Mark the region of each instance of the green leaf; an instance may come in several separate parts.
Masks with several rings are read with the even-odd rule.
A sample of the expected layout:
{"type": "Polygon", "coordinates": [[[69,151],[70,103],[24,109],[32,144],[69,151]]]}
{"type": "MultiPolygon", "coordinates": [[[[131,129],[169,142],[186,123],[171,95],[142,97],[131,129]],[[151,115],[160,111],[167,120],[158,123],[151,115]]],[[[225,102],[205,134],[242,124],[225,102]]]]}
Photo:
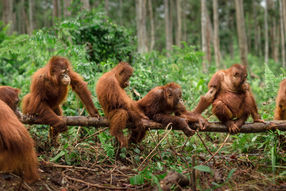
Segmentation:
{"type": "Polygon", "coordinates": [[[130,177],[130,178],[129,181],[130,179],[130,184],[133,185],[140,185],[144,184],[144,176],[140,174],[139,174],[137,175],[136,175],[132,177],[130,177]]]}
{"type": "Polygon", "coordinates": [[[60,152],[59,152],[56,156],[49,160],[52,162],[55,162],[60,158],[65,155],[65,151],[63,150],[60,152]]]}
{"type": "Polygon", "coordinates": [[[204,172],[208,172],[211,173],[212,171],[210,167],[203,165],[197,165],[199,166],[195,166],[194,169],[204,172]]]}

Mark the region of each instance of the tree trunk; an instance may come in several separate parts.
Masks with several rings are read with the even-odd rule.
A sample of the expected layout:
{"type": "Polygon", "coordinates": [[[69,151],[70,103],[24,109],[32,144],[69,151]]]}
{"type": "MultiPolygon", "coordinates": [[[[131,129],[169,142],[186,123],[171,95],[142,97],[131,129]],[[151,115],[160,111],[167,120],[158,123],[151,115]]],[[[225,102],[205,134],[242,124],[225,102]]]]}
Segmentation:
{"type": "Polygon", "coordinates": [[[272,19],[274,20],[273,27],[273,42],[274,40],[273,45],[274,43],[273,52],[273,58],[275,62],[278,62],[279,60],[279,40],[280,40],[279,36],[279,32],[276,21],[275,17],[272,19]]]}
{"type": "Polygon", "coordinates": [[[169,8],[168,4],[169,2],[168,0],[164,0],[164,8],[165,12],[164,10],[165,16],[164,14],[165,18],[165,32],[166,42],[166,46],[167,56],[170,56],[171,45],[170,32],[169,14],[169,8]]]}
{"type": "Polygon", "coordinates": [[[209,71],[207,69],[207,62],[208,58],[207,51],[207,26],[206,7],[206,0],[201,0],[201,24],[202,40],[202,50],[204,54],[202,66],[203,68],[203,72],[207,73],[205,72],[209,71]]]}
{"type": "Polygon", "coordinates": [[[257,34],[258,32],[258,47],[259,47],[258,51],[258,55],[261,56],[262,54],[262,47],[261,49],[262,45],[262,29],[260,28],[263,28],[259,25],[258,24],[258,29],[257,34]]]}
{"type": "MultiPolygon", "coordinates": [[[[109,10],[109,0],[105,0],[105,11],[107,16],[108,16],[109,10]]],[[[138,0],[136,0],[136,1],[137,1],[138,0]]]]}
{"type": "Polygon", "coordinates": [[[253,15],[252,19],[254,20],[255,35],[254,36],[254,55],[258,56],[259,52],[258,51],[259,48],[258,43],[258,24],[257,19],[256,19],[258,15],[257,12],[256,3],[257,2],[253,1],[252,6],[253,11],[253,15]]]}
{"type": "Polygon", "coordinates": [[[34,29],[33,13],[34,1],[35,0],[29,0],[29,34],[33,34],[32,33],[34,29]]]}
{"type": "Polygon", "coordinates": [[[150,50],[151,52],[154,48],[155,42],[155,33],[154,20],[153,13],[152,4],[152,0],[148,0],[148,6],[150,18],[151,32],[151,39],[150,46],[150,50]]]}
{"type": "Polygon", "coordinates": [[[282,4],[283,12],[282,10],[283,14],[283,18],[284,24],[283,22],[284,27],[283,31],[284,30],[285,33],[286,31],[286,4],[285,0],[282,0],[282,4]]]}
{"type": "Polygon", "coordinates": [[[173,9],[174,5],[173,1],[175,0],[169,0],[170,4],[169,9],[169,24],[170,30],[169,28],[170,34],[169,32],[170,37],[169,37],[171,45],[171,49],[172,51],[173,39],[173,9]]]}
{"type": "Polygon", "coordinates": [[[213,17],[214,23],[214,43],[213,41],[214,45],[215,59],[216,64],[216,68],[221,68],[220,65],[220,52],[219,35],[219,28],[218,11],[218,5],[217,0],[213,0],[213,15],[214,19],[213,17]]]}
{"type": "Polygon", "coordinates": [[[243,6],[243,0],[235,0],[235,1],[236,19],[238,35],[239,42],[240,52],[241,63],[246,66],[248,66],[248,62],[247,57],[248,54],[247,41],[245,27],[244,15],[243,6]]]}
{"type": "Polygon", "coordinates": [[[182,30],[182,17],[181,4],[181,0],[177,0],[176,2],[177,14],[177,28],[176,33],[177,31],[176,38],[176,45],[179,47],[181,47],[182,30]]]}
{"type": "Polygon", "coordinates": [[[208,64],[209,66],[212,60],[212,43],[214,38],[213,35],[213,29],[211,21],[209,16],[208,11],[206,11],[207,23],[207,33],[206,31],[207,39],[207,56],[208,64]]]}
{"type": "Polygon", "coordinates": [[[82,4],[82,9],[85,10],[90,10],[90,5],[89,0],[82,0],[83,6],[82,4]]]}
{"type": "Polygon", "coordinates": [[[13,0],[2,0],[2,19],[5,25],[11,24],[10,25],[10,27],[8,33],[10,34],[12,33],[14,29],[13,22],[13,0]]]}
{"type": "MultiPolygon", "coordinates": [[[[279,46],[277,42],[277,38],[279,37],[279,32],[277,35],[277,27],[276,16],[274,15],[272,15],[269,20],[271,20],[271,31],[270,29],[271,35],[271,40],[269,41],[271,44],[271,53],[272,57],[276,63],[277,62],[278,62],[278,51],[279,46]]],[[[268,5],[268,9],[272,11],[270,12],[275,12],[275,1],[273,0],[269,0],[268,5]]]]}
{"type": "Polygon", "coordinates": [[[187,39],[187,24],[186,15],[185,11],[187,6],[188,1],[184,0],[183,0],[183,4],[186,5],[182,7],[183,11],[182,10],[183,14],[182,12],[183,16],[182,15],[183,18],[183,41],[185,41],[186,43],[187,39]]]}
{"type": "Polygon", "coordinates": [[[63,7],[64,14],[64,18],[67,18],[71,16],[71,11],[69,10],[71,5],[72,0],[64,0],[63,4],[64,2],[64,9],[63,7]]]}
{"type": "Polygon", "coordinates": [[[282,0],[279,0],[280,14],[280,25],[281,41],[281,50],[282,62],[282,66],[285,67],[285,46],[284,31],[283,15],[283,7],[282,0]]]}
{"type": "Polygon", "coordinates": [[[123,4],[122,0],[120,0],[119,3],[119,10],[118,8],[119,14],[118,13],[119,17],[119,21],[120,25],[123,25],[122,10],[123,12],[123,4]]]}
{"type": "Polygon", "coordinates": [[[148,51],[147,49],[146,42],[147,44],[146,33],[146,0],[138,0],[136,1],[136,5],[137,25],[137,29],[138,47],[138,52],[140,53],[144,53],[148,51]]]}
{"type": "Polygon", "coordinates": [[[265,33],[265,63],[268,64],[269,54],[269,49],[268,34],[268,13],[267,15],[268,9],[268,5],[267,0],[265,0],[265,4],[264,17],[265,31],[264,35],[265,33]]]}
{"type": "Polygon", "coordinates": [[[53,24],[55,24],[56,20],[56,18],[60,17],[59,16],[59,7],[58,0],[53,0],[53,24]]]}

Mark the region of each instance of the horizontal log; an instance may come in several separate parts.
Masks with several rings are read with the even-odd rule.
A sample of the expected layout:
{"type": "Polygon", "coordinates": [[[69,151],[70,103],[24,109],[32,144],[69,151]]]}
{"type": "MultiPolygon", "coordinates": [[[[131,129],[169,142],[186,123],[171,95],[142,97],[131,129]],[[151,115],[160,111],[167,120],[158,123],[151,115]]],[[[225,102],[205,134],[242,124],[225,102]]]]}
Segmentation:
{"type": "MultiPolygon", "coordinates": [[[[247,123],[242,126],[240,130],[240,133],[254,133],[265,132],[269,130],[273,130],[278,129],[282,131],[286,131],[286,121],[267,121],[269,122],[261,123],[247,123]]],[[[104,127],[108,127],[109,123],[107,119],[103,117],[101,117],[98,119],[94,117],[80,116],[62,116],[61,118],[65,121],[68,126],[83,126],[104,127]]],[[[224,133],[228,132],[228,130],[225,125],[222,124],[218,122],[210,122],[210,124],[205,130],[201,130],[201,132],[217,132],[224,133]]],[[[48,124],[43,121],[38,120],[37,118],[20,114],[20,119],[22,123],[31,125],[34,124],[48,124]]],[[[155,130],[162,129],[166,128],[160,124],[152,121],[144,120],[143,125],[148,129],[155,130]]],[[[189,125],[192,129],[196,129],[199,127],[199,123],[194,123],[189,125]]],[[[132,123],[128,123],[127,126],[129,128],[133,128],[134,125],[132,123]]],[[[175,130],[180,130],[176,127],[172,127],[174,131],[175,130]]]]}

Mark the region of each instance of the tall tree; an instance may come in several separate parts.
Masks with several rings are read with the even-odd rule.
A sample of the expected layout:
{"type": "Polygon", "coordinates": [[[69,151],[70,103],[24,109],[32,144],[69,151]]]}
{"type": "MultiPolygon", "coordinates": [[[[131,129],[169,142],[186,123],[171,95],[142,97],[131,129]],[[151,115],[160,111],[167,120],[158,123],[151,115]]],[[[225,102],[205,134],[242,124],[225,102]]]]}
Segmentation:
{"type": "Polygon", "coordinates": [[[31,34],[33,32],[34,28],[33,14],[34,0],[29,0],[29,34],[31,34]]]}
{"type": "Polygon", "coordinates": [[[108,17],[109,9],[109,0],[105,0],[105,12],[108,17]]]}
{"type": "Polygon", "coordinates": [[[265,36],[265,63],[268,64],[269,54],[269,49],[268,34],[268,2],[269,1],[265,0],[265,7],[264,14],[264,18],[265,34],[264,32],[265,36]]]}
{"type": "Polygon", "coordinates": [[[71,5],[71,1],[73,0],[64,0],[63,3],[64,8],[63,9],[64,14],[64,18],[70,17],[71,15],[71,11],[69,10],[71,5]]]}
{"type": "Polygon", "coordinates": [[[2,19],[5,25],[10,24],[9,34],[11,34],[13,30],[13,0],[2,0],[2,8],[3,6],[2,12],[3,16],[2,14],[2,19]]]}
{"type": "Polygon", "coordinates": [[[55,24],[56,17],[57,18],[58,18],[60,14],[59,13],[59,4],[58,0],[53,0],[53,24],[55,24]]]}
{"type": "Polygon", "coordinates": [[[86,10],[90,10],[90,5],[89,0],[82,0],[83,6],[82,4],[82,9],[86,10]]]}
{"type": "Polygon", "coordinates": [[[282,0],[281,2],[282,4],[281,5],[283,9],[282,8],[283,12],[283,18],[284,24],[283,22],[284,28],[284,32],[286,32],[286,4],[285,0],[282,0]]]}
{"type": "Polygon", "coordinates": [[[247,57],[248,51],[246,34],[245,27],[244,13],[243,8],[243,0],[235,0],[236,19],[237,26],[238,36],[240,51],[240,58],[243,65],[248,66],[248,62],[247,57]]]}
{"type": "Polygon", "coordinates": [[[136,11],[137,29],[138,47],[138,52],[141,53],[147,52],[148,50],[146,43],[147,43],[146,30],[146,0],[137,0],[136,3],[136,11]]]}
{"type": "Polygon", "coordinates": [[[186,3],[189,1],[183,0],[184,7],[183,5],[182,10],[183,25],[183,41],[187,41],[187,22],[186,15],[185,11],[188,4],[186,3]]]}
{"type": "Polygon", "coordinates": [[[218,4],[217,0],[213,0],[213,12],[214,28],[214,43],[213,41],[214,45],[215,59],[217,69],[218,68],[220,68],[220,53],[219,36],[219,27],[218,10],[218,4]]]}
{"type": "Polygon", "coordinates": [[[150,50],[151,52],[154,48],[155,42],[155,33],[154,20],[153,13],[152,4],[152,0],[148,0],[148,6],[150,18],[151,35],[150,50]]]}
{"type": "Polygon", "coordinates": [[[282,66],[284,67],[286,66],[285,63],[285,44],[284,29],[283,14],[283,7],[282,0],[279,0],[280,14],[280,25],[281,41],[281,50],[282,62],[282,66]]]}
{"type": "Polygon", "coordinates": [[[170,37],[169,37],[171,44],[171,48],[172,50],[173,40],[173,9],[174,5],[173,1],[175,0],[169,0],[170,4],[169,5],[169,28],[170,28],[169,30],[170,34],[169,32],[170,37]]]}
{"type": "Polygon", "coordinates": [[[169,51],[171,50],[171,45],[172,45],[170,37],[170,34],[171,30],[170,32],[169,13],[169,2],[168,0],[164,0],[164,11],[165,15],[164,13],[165,21],[165,30],[166,44],[167,56],[171,56],[170,55],[169,51]]]}
{"type": "Polygon", "coordinates": [[[177,24],[176,39],[176,45],[180,47],[181,46],[182,34],[182,17],[181,4],[181,0],[177,0],[176,2],[177,14],[177,24]]]}
{"type": "Polygon", "coordinates": [[[201,0],[201,26],[202,46],[202,50],[204,54],[202,65],[204,73],[205,72],[207,72],[207,62],[208,58],[207,53],[207,18],[206,13],[207,15],[206,4],[206,0],[201,0]]]}

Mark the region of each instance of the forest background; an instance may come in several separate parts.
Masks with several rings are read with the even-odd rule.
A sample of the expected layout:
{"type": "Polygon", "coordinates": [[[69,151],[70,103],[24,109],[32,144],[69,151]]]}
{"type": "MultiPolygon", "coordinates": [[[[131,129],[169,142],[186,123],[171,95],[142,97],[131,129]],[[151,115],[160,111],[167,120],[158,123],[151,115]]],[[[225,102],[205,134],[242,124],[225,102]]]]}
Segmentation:
{"type": "MultiPolygon", "coordinates": [[[[261,115],[264,120],[272,120],[279,83],[285,75],[286,0],[254,0],[250,1],[234,0],[113,0],[2,0],[1,5],[2,22],[0,22],[0,85],[7,85],[21,89],[21,99],[29,90],[31,75],[39,68],[45,65],[52,55],[66,56],[72,63],[74,70],[81,74],[89,84],[96,106],[100,108],[94,90],[95,84],[100,76],[121,61],[129,61],[136,71],[131,79],[131,85],[127,90],[134,100],[138,100],[154,87],[171,82],[175,82],[181,85],[186,106],[191,110],[198,103],[200,96],[206,93],[208,80],[217,70],[226,68],[235,63],[247,65],[249,74],[248,80],[251,85],[261,115]]],[[[228,164],[228,168],[224,170],[225,178],[223,182],[216,181],[216,169],[210,165],[198,167],[198,170],[208,174],[208,182],[199,181],[201,189],[226,187],[237,188],[237,180],[233,176],[240,177],[240,187],[275,185],[286,181],[285,163],[286,159],[286,134],[280,131],[257,134],[233,134],[219,154],[223,157],[224,164],[228,164]],[[225,157],[234,156],[240,160],[255,166],[254,170],[247,167],[249,177],[247,179],[239,172],[244,167],[229,164],[225,157]]],[[[45,143],[48,142],[48,129],[41,126],[35,126],[29,129],[36,142],[40,160],[46,160],[61,164],[78,165],[84,160],[91,162],[95,160],[93,148],[97,148],[96,161],[105,161],[107,156],[109,162],[115,163],[115,139],[109,135],[108,129],[97,134],[98,129],[82,127],[70,127],[68,133],[62,135],[60,148],[54,148],[47,156],[45,143]]],[[[130,184],[141,185],[147,182],[156,186],[170,169],[190,175],[192,156],[197,155],[208,158],[209,154],[196,135],[189,140],[180,132],[171,132],[161,143],[157,149],[156,153],[142,171],[137,171],[137,175],[130,177],[130,184]]],[[[124,151],[120,154],[122,158],[129,157],[135,170],[157,144],[160,139],[165,135],[165,131],[150,131],[144,141],[138,146],[124,151]]],[[[87,115],[78,99],[71,92],[63,106],[65,115],[87,115]]],[[[225,134],[207,133],[200,133],[210,151],[215,152],[225,138],[225,134]]],[[[212,121],[217,121],[209,109],[203,116],[212,121]]]]}

